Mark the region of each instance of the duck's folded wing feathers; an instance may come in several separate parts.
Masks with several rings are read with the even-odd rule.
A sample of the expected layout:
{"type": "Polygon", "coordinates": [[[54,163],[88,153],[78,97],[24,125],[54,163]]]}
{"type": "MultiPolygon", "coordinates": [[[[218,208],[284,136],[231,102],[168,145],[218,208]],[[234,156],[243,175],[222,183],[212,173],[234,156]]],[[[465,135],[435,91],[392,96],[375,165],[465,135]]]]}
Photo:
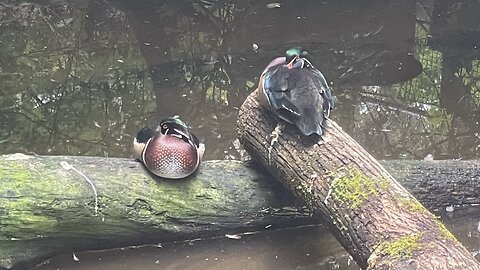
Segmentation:
{"type": "Polygon", "coordinates": [[[277,67],[266,72],[265,78],[263,87],[271,107],[279,113],[282,118],[287,118],[283,120],[291,121],[290,117],[291,118],[295,118],[301,116],[300,111],[289,99],[289,91],[291,87],[289,84],[289,69],[281,67],[277,67]]]}

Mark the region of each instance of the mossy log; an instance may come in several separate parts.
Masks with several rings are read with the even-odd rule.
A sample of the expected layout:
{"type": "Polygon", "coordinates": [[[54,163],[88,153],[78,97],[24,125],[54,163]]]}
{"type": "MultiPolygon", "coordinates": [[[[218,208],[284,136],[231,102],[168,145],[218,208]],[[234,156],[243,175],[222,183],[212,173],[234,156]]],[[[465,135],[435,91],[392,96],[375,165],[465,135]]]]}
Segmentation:
{"type": "Polygon", "coordinates": [[[298,198],[302,200],[331,230],[339,241],[352,256],[360,267],[367,269],[480,269],[480,264],[468,251],[443,225],[402,186],[396,181],[392,175],[333,121],[329,120],[327,131],[320,140],[301,137],[291,125],[286,125],[259,105],[253,92],[245,101],[240,110],[237,124],[241,142],[250,155],[262,165],[298,198]]]}
{"type": "MultiPolygon", "coordinates": [[[[290,197],[277,181],[250,163],[234,161],[206,161],[192,178],[179,181],[167,181],[156,178],[147,173],[141,164],[132,159],[95,157],[29,156],[15,154],[0,156],[0,268],[10,268],[23,269],[55,254],[88,249],[99,249],[194,238],[261,229],[268,225],[272,228],[317,223],[317,219],[312,219],[309,212],[295,207],[294,198],[290,197]],[[93,190],[82,174],[93,182],[98,194],[98,208],[96,213],[93,190]]],[[[418,194],[419,199],[434,209],[450,205],[480,204],[480,181],[473,180],[480,175],[480,167],[477,162],[457,161],[389,161],[383,163],[401,180],[406,179],[405,186],[418,194]],[[443,195],[454,190],[450,197],[443,195]]]]}
{"type": "Polygon", "coordinates": [[[269,224],[288,222],[303,215],[306,222],[308,214],[292,213],[291,202],[281,198],[282,192],[275,192],[275,181],[263,181],[266,177],[239,162],[206,162],[202,165],[209,168],[199,171],[194,177],[178,181],[158,180],[145,171],[139,162],[129,159],[82,157],[63,157],[29,156],[15,154],[1,157],[0,162],[0,267],[22,269],[52,255],[77,250],[100,249],[195,238],[228,232],[234,233],[240,230],[253,230],[269,224]],[[84,176],[94,184],[96,192],[92,188],[84,176]],[[246,174],[251,176],[244,180],[246,174]],[[98,198],[94,199],[97,192],[98,198]]]}

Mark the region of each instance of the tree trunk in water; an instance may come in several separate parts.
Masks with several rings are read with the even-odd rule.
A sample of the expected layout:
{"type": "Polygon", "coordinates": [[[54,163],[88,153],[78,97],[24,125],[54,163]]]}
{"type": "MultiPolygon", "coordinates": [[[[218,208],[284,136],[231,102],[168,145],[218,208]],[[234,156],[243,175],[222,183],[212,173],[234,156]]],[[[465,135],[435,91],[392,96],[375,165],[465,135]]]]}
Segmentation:
{"type": "Polygon", "coordinates": [[[431,213],[426,209],[402,186],[369,154],[334,122],[329,119],[327,131],[319,141],[303,137],[290,125],[278,124],[278,119],[258,104],[255,91],[246,99],[239,112],[238,123],[239,137],[246,150],[298,198],[302,200],[330,228],[340,242],[353,257],[360,267],[368,269],[480,269],[480,265],[475,259],[431,213]]]}
{"type": "MultiPolygon", "coordinates": [[[[261,229],[270,224],[273,228],[318,223],[308,212],[297,209],[293,198],[288,195],[278,182],[258,168],[249,163],[234,161],[207,161],[202,164],[199,171],[191,178],[179,181],[168,181],[154,178],[146,172],[141,164],[130,159],[93,157],[29,156],[16,154],[0,156],[0,267],[23,269],[50,256],[62,253],[90,249],[100,249],[163,242],[261,229]],[[95,213],[94,191],[83,175],[91,180],[98,194],[98,209],[95,213]]],[[[480,204],[480,181],[473,181],[480,173],[478,162],[456,161],[389,161],[383,162],[406,187],[411,189],[418,198],[434,209],[451,205],[480,204]],[[445,193],[453,190],[456,185],[455,193],[445,197],[445,193]]]]}

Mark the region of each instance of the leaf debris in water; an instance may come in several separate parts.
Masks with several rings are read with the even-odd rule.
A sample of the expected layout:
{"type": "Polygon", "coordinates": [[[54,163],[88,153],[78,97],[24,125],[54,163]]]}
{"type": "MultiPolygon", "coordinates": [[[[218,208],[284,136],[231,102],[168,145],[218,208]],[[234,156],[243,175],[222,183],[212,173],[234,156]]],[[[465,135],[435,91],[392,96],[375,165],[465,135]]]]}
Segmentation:
{"type": "Polygon", "coordinates": [[[235,234],[233,235],[229,234],[225,234],[225,237],[229,239],[233,239],[237,240],[241,239],[241,235],[235,234]]]}
{"type": "Polygon", "coordinates": [[[265,6],[269,9],[278,8],[282,7],[281,6],[281,3],[275,2],[274,3],[270,3],[265,6]]]}

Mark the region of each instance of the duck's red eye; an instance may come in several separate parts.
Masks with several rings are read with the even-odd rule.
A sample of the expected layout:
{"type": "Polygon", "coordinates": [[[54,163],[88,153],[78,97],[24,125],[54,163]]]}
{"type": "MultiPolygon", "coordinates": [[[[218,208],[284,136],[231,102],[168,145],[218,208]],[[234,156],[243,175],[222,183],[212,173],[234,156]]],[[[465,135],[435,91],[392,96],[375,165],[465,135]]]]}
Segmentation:
{"type": "Polygon", "coordinates": [[[163,126],[163,129],[168,129],[168,127],[165,123],[163,126]]]}

